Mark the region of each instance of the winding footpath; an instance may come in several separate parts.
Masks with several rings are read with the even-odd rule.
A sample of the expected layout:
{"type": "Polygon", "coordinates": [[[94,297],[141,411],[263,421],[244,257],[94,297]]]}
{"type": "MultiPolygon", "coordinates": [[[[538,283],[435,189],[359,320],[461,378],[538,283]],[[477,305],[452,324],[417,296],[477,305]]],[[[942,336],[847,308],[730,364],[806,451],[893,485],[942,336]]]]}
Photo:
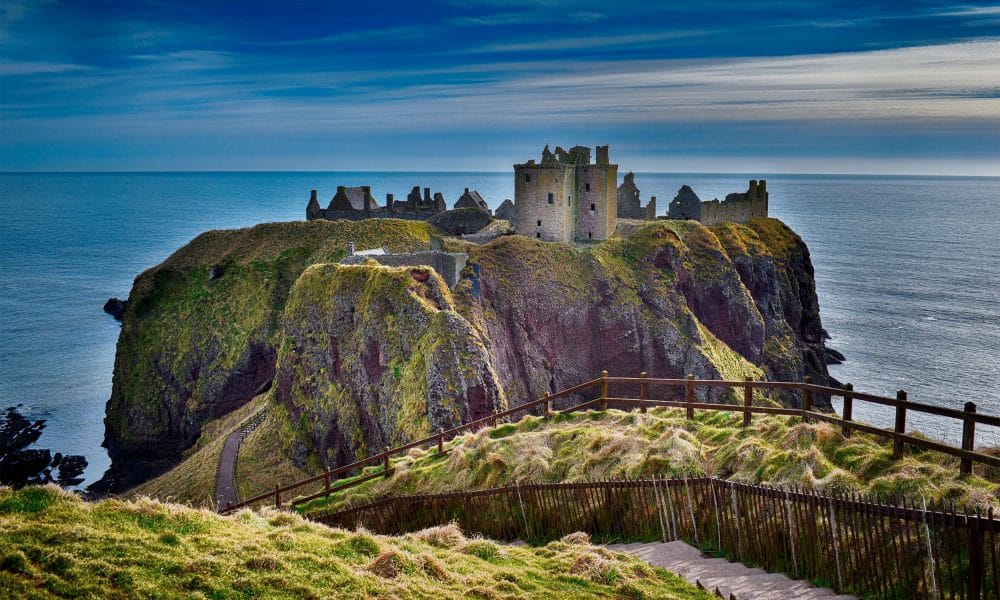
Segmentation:
{"type": "Polygon", "coordinates": [[[858,600],[853,596],[836,594],[828,589],[815,587],[809,582],[791,579],[784,574],[767,572],[758,568],[750,568],[738,562],[730,562],[725,559],[706,557],[697,549],[683,542],[675,541],[664,543],[636,543],[607,545],[608,549],[632,554],[654,566],[663,568],[680,576],[690,583],[707,590],[727,600],[858,600]]]}
{"type": "Polygon", "coordinates": [[[230,433],[225,442],[220,458],[217,472],[215,494],[216,506],[221,508],[239,502],[236,486],[236,465],[241,442],[262,423],[267,412],[265,408],[253,416],[240,427],[230,433]]]}

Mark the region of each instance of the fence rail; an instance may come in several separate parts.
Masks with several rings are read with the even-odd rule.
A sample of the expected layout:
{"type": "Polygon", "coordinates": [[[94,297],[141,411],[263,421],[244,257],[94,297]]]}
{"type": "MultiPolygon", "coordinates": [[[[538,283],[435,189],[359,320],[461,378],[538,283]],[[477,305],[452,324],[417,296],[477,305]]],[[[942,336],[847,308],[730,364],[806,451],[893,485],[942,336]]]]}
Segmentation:
{"type": "Polygon", "coordinates": [[[595,541],[655,541],[682,540],[754,566],[810,580],[859,597],[961,599],[1000,598],[999,525],[991,508],[986,515],[938,503],[886,502],[860,495],[825,495],[815,491],[742,484],[714,478],[652,479],[550,484],[531,484],[453,493],[390,497],[310,517],[327,525],[351,528],[361,525],[380,534],[402,534],[454,521],[466,532],[506,541],[546,542],[576,531],[589,532],[595,541]]]}
{"type": "Polygon", "coordinates": [[[649,378],[645,372],[638,377],[610,377],[605,370],[600,377],[578,385],[395,448],[386,447],[383,452],[267,492],[241,502],[223,507],[220,512],[226,514],[243,507],[272,502],[277,507],[282,507],[284,495],[295,490],[307,490],[323,481],[323,490],[293,499],[293,506],[359,484],[378,476],[373,474],[334,486],[332,481],[368,466],[382,464],[381,476],[387,477],[391,474],[390,457],[402,455],[411,449],[436,446],[441,454],[445,451],[444,442],[460,435],[514,416],[538,412],[547,417],[558,400],[582,396],[582,402],[563,408],[562,413],[599,407],[604,411],[611,406],[645,412],[649,407],[660,406],[684,408],[688,419],[693,419],[695,410],[743,412],[743,426],[751,426],[753,414],[776,414],[802,417],[805,421],[818,420],[840,426],[846,437],[857,431],[893,439],[894,458],[901,458],[907,445],[960,457],[960,473],[971,474],[973,462],[1000,468],[1000,457],[975,451],[975,424],[1000,426],[1000,417],[977,413],[975,403],[967,402],[962,410],[909,401],[901,389],[895,399],[856,391],[849,383],[842,388],[815,385],[807,375],[802,382],[696,380],[692,374],[683,379],[649,378]],[[917,412],[958,419],[964,423],[961,448],[906,433],[906,414],[917,412]],[[868,402],[896,408],[894,429],[883,429],[852,419],[854,401],[868,402]],[[754,406],[753,390],[798,390],[801,394],[798,407],[754,406]],[[699,388],[728,388],[742,391],[742,404],[723,404],[695,401],[699,388]],[[843,417],[812,409],[813,393],[844,397],[843,417]],[[650,399],[650,387],[681,387],[684,391],[684,401],[650,399]],[[638,398],[609,396],[610,385],[638,388],[638,398]],[[598,389],[597,398],[587,398],[594,387],[598,389]]]}

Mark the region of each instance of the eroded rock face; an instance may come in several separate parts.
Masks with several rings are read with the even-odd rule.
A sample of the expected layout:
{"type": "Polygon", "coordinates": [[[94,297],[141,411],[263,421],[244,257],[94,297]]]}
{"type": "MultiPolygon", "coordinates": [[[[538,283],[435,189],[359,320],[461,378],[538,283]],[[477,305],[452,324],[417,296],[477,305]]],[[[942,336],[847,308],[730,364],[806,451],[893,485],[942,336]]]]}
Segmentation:
{"type": "Polygon", "coordinates": [[[446,284],[429,268],[394,268],[371,264],[346,266],[326,264],[310,267],[298,278],[285,310],[283,340],[279,355],[276,382],[278,398],[288,409],[303,438],[309,441],[325,467],[334,467],[374,454],[386,446],[398,446],[505,408],[506,401],[479,332],[456,311],[446,284]]]}
{"type": "MultiPolygon", "coordinates": [[[[513,405],[594,378],[600,371],[633,376],[644,370],[653,377],[680,378],[691,372],[698,378],[740,380],[747,376],[775,380],[799,380],[808,373],[819,383],[828,383],[818,309],[807,250],[799,238],[778,221],[764,220],[746,225],[709,229],[695,222],[663,221],[643,228],[631,238],[611,240],[588,252],[518,237],[502,238],[482,248],[470,248],[469,284],[456,289],[463,312],[486,333],[492,358],[513,405]],[[470,290],[480,290],[478,299],[470,290]]],[[[702,399],[718,401],[725,392],[719,389],[700,391],[702,399]]],[[[776,394],[784,403],[797,406],[797,394],[776,394]]],[[[676,397],[681,390],[662,388],[661,397],[676,397]]],[[[829,407],[828,399],[820,398],[816,406],[829,407]]]]}

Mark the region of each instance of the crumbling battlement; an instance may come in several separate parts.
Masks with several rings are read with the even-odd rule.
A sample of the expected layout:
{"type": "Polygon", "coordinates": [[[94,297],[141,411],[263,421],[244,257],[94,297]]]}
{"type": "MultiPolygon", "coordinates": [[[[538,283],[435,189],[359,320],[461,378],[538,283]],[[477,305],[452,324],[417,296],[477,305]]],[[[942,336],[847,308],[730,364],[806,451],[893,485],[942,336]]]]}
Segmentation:
{"type": "Polygon", "coordinates": [[[744,223],[751,219],[768,217],[768,194],[766,188],[766,180],[749,180],[748,191],[728,194],[722,202],[717,199],[702,202],[689,186],[682,186],[669,206],[668,218],[697,220],[707,226],[725,222],[744,223]]]}
{"type": "MultiPolygon", "coordinates": [[[[372,195],[370,186],[338,186],[336,194],[325,209],[319,205],[317,190],[312,190],[306,213],[307,220],[319,219],[334,220],[343,219],[355,221],[371,218],[392,218],[412,220],[427,220],[448,210],[447,204],[442,193],[438,191],[432,195],[430,187],[424,187],[422,195],[420,186],[414,186],[407,196],[406,200],[397,201],[392,193],[386,195],[385,206],[379,206],[372,195]]],[[[456,208],[471,207],[490,213],[488,205],[478,192],[466,188],[464,193],[456,203],[456,208]]]]}

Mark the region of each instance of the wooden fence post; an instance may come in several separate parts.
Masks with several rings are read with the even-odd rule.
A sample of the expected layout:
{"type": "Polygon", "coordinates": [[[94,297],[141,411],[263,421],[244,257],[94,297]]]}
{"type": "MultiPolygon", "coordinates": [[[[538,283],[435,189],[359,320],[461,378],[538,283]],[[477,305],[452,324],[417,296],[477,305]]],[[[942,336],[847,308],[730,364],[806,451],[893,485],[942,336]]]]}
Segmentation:
{"type": "Polygon", "coordinates": [[[544,406],[543,417],[546,419],[550,418],[550,394],[546,394],[544,401],[543,408],[544,406]]]}
{"type": "Polygon", "coordinates": [[[985,578],[985,563],[984,556],[985,552],[984,537],[984,531],[979,509],[977,506],[975,517],[967,516],[966,521],[969,538],[968,550],[969,554],[969,579],[968,584],[969,598],[978,600],[982,597],[983,585],[985,578]]]}
{"type": "MultiPolygon", "coordinates": [[[[648,398],[648,384],[644,381],[640,383],[640,412],[645,414],[647,410],[646,405],[646,401],[648,398]]],[[[645,380],[649,375],[644,371],[640,373],[640,379],[645,380]]]]}
{"type": "Polygon", "coordinates": [[[443,430],[439,432],[437,443],[437,452],[439,456],[443,454],[443,447],[444,435],[443,430]]]}
{"type": "Polygon", "coordinates": [[[281,509],[281,501],[280,486],[276,483],[274,494],[275,504],[276,508],[281,509]]]}
{"type": "Polygon", "coordinates": [[[905,404],[907,400],[907,393],[903,390],[897,391],[897,399],[900,403],[896,408],[895,422],[894,433],[895,431],[894,441],[893,458],[898,459],[902,457],[903,453],[904,443],[900,435],[905,433],[906,423],[906,409],[905,404]]]}
{"type": "MultiPolygon", "coordinates": [[[[963,422],[962,445],[962,450],[973,451],[975,446],[975,416],[977,408],[976,404],[972,402],[966,402],[965,407],[965,414],[963,422]]],[[[961,459],[960,470],[960,474],[970,474],[972,471],[972,459],[964,457],[961,459]]]]}
{"type": "Polygon", "coordinates": [[[752,392],[753,388],[750,384],[753,380],[750,376],[746,376],[745,379],[746,383],[744,385],[744,404],[743,427],[749,427],[751,424],[752,414],[750,409],[752,405],[752,392]]]}
{"type": "Polygon", "coordinates": [[[690,373],[686,375],[687,381],[685,387],[686,418],[689,420],[693,419],[694,413],[694,409],[692,405],[694,400],[694,375],[690,373]]]}
{"type": "Polygon", "coordinates": [[[390,454],[390,447],[386,445],[383,457],[383,463],[384,477],[387,478],[389,477],[390,461],[389,462],[390,454]]]}
{"type": "Polygon", "coordinates": [[[602,410],[605,411],[608,409],[608,384],[607,380],[608,376],[608,372],[606,370],[601,372],[601,396],[602,404],[601,402],[602,410]]]}
{"type": "Polygon", "coordinates": [[[852,432],[850,425],[848,424],[852,419],[853,396],[849,393],[853,391],[853,385],[849,383],[844,384],[843,405],[843,418],[845,422],[842,427],[842,432],[845,437],[850,437],[852,432]]]}
{"type": "MultiPolygon", "coordinates": [[[[809,413],[812,409],[812,391],[807,388],[803,388],[802,395],[802,410],[804,411],[803,418],[805,422],[810,422],[810,418],[809,413]]],[[[806,374],[803,379],[805,386],[812,385],[812,377],[806,374]]]]}
{"type": "Polygon", "coordinates": [[[331,473],[330,469],[327,469],[324,476],[324,480],[325,490],[326,496],[329,496],[331,492],[331,473]]]}

